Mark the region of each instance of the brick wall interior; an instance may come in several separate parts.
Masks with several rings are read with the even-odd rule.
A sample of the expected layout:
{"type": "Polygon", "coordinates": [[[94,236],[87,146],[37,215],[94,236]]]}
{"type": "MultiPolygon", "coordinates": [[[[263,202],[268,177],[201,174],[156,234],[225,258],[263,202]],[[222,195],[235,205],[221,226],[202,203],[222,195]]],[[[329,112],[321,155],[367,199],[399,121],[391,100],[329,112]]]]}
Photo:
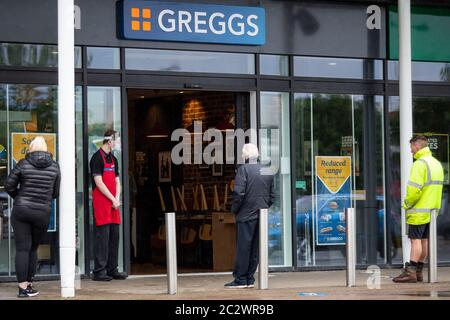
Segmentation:
{"type": "MultiPolygon", "coordinates": [[[[225,119],[229,113],[236,113],[235,102],[236,98],[234,93],[203,93],[191,97],[187,96],[183,98],[183,113],[182,115],[183,127],[192,129],[193,125],[193,121],[202,121],[204,131],[211,127],[215,127],[225,119]]],[[[225,184],[229,185],[235,174],[235,165],[222,165],[223,176],[212,176],[212,165],[206,165],[192,164],[183,166],[183,183],[185,187],[185,200],[189,210],[193,204],[193,187],[203,185],[207,205],[209,210],[213,210],[214,194],[214,186],[217,186],[220,206],[223,208],[225,193],[225,184]]],[[[225,210],[229,210],[231,195],[230,189],[228,187],[228,203],[225,210]]],[[[198,196],[199,203],[201,198],[199,191],[198,196]]],[[[205,146],[209,142],[203,142],[205,146]]],[[[222,153],[225,154],[225,149],[222,153]]]]}

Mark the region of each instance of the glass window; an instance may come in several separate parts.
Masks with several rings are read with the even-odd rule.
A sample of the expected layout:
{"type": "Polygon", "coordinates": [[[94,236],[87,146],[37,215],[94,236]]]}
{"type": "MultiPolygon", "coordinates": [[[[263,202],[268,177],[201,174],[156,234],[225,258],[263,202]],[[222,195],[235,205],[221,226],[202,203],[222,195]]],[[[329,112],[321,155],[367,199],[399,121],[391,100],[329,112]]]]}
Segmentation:
{"type": "Polygon", "coordinates": [[[84,273],[85,252],[84,251],[84,198],[84,169],[83,146],[83,133],[82,90],[82,86],[76,86],[75,93],[75,105],[76,135],[76,208],[76,242],[77,258],[76,265],[80,268],[75,271],[78,273],[84,273]]]}
{"type": "MultiPolygon", "coordinates": [[[[57,86],[39,85],[9,85],[5,86],[6,106],[1,113],[6,116],[5,121],[1,123],[0,136],[1,143],[5,150],[4,161],[8,163],[8,174],[11,169],[24,155],[23,149],[27,148],[27,143],[37,135],[42,135],[46,139],[49,151],[54,155],[54,159],[57,160],[57,91],[57,86]]],[[[37,267],[36,274],[58,274],[59,248],[58,207],[55,200],[52,207],[50,222],[47,233],[37,252],[37,267]]],[[[8,227],[10,251],[9,257],[10,269],[10,274],[15,275],[15,255],[16,251],[14,233],[11,227],[11,223],[8,219],[8,227]]],[[[8,204],[3,212],[7,218],[11,216],[8,204]]]]}
{"type": "Polygon", "coordinates": [[[119,48],[111,48],[91,47],[87,47],[87,67],[94,69],[120,69],[120,52],[119,48]]]}
{"type": "MultiPolygon", "coordinates": [[[[412,79],[415,81],[422,81],[445,82],[450,82],[450,63],[423,62],[414,61],[412,64],[412,79]]],[[[388,63],[388,80],[399,80],[399,64],[397,60],[389,60],[388,63]]]]}
{"type": "MultiPolygon", "coordinates": [[[[356,207],[357,264],[371,264],[386,263],[386,235],[384,187],[383,122],[383,98],[379,96],[369,96],[342,94],[322,94],[296,93],[294,106],[296,145],[296,176],[295,181],[296,195],[297,257],[299,266],[332,266],[345,265],[345,238],[342,234],[345,227],[344,209],[349,206],[356,207]],[[338,161],[345,160],[341,156],[350,157],[349,175],[351,182],[344,191],[346,179],[340,188],[330,193],[319,185],[321,174],[316,164],[317,157],[335,157],[338,161]],[[335,197],[333,192],[339,193],[339,197],[335,197]],[[324,237],[327,232],[330,237],[324,237]],[[334,197],[327,197],[332,193],[334,197]]],[[[321,183],[329,189],[334,179],[332,175],[330,181],[321,183]]]]}
{"type": "Polygon", "coordinates": [[[177,72],[194,72],[217,73],[244,74],[255,74],[255,62],[253,54],[226,53],[214,52],[186,51],[158,50],[143,49],[125,49],[125,59],[126,69],[131,70],[166,71],[177,72]]]}
{"type": "MultiPolygon", "coordinates": [[[[17,150],[27,146],[21,144],[22,138],[32,139],[36,135],[43,135],[47,142],[49,151],[56,156],[57,152],[57,87],[41,85],[16,85],[6,84],[0,86],[0,224],[0,276],[14,275],[15,269],[15,241],[10,219],[11,213],[10,206],[12,201],[7,195],[4,189],[5,180],[13,165],[17,162],[17,150]],[[14,155],[11,159],[12,152],[14,155]]],[[[58,274],[59,251],[58,240],[59,236],[57,202],[55,201],[52,208],[49,228],[43,242],[38,249],[38,255],[37,274],[58,274]]],[[[76,91],[76,103],[77,135],[81,137],[81,87],[77,86],[76,91]]],[[[78,169],[77,174],[81,179],[77,179],[77,189],[83,188],[82,181],[83,172],[78,169]]],[[[83,199],[77,198],[77,208],[83,205],[83,199]]],[[[82,146],[79,137],[76,144],[82,146]]],[[[82,154],[81,150],[76,154],[82,154]]]]}
{"type": "Polygon", "coordinates": [[[261,163],[266,166],[270,167],[276,175],[274,181],[275,187],[276,199],[269,211],[269,264],[280,266],[292,266],[291,222],[290,155],[289,93],[269,92],[261,92],[260,121],[260,143],[261,163]]]}
{"type": "Polygon", "coordinates": [[[4,188],[4,184],[7,176],[8,176],[8,127],[7,123],[8,115],[8,108],[7,85],[0,84],[0,205],[0,276],[8,276],[10,273],[10,253],[9,249],[10,239],[10,210],[9,206],[10,202],[9,198],[4,188]]]}
{"type": "MultiPolygon", "coordinates": [[[[107,130],[111,129],[115,130],[121,134],[121,92],[119,87],[88,87],[87,101],[88,125],[88,162],[94,153],[101,147],[104,134],[107,130]]],[[[91,181],[89,181],[89,211],[90,209],[89,219],[90,233],[93,240],[90,244],[90,269],[92,272],[94,265],[94,225],[92,207],[92,188],[91,181]]],[[[118,160],[119,166],[119,171],[121,176],[120,180],[123,181],[122,158],[122,152],[120,147],[120,143],[117,143],[114,153],[118,160]]],[[[123,269],[123,228],[120,229],[119,264],[119,268],[123,269]]],[[[121,218],[123,222],[123,213],[121,209],[121,218]]],[[[85,270],[88,271],[87,265],[85,270]]]]}
{"type": "Polygon", "coordinates": [[[75,68],[82,68],[82,52],[81,47],[77,46],[75,48],[74,60],[74,64],[75,68]]]}
{"type": "MultiPolygon", "coordinates": [[[[58,46],[54,45],[24,44],[4,43],[0,43],[0,65],[3,66],[30,67],[58,67],[58,61],[57,56],[58,52],[58,46]]],[[[81,58],[81,47],[75,47],[74,57],[75,61],[74,65],[77,69],[82,67],[81,58]]]]}
{"type": "MultiPolygon", "coordinates": [[[[445,177],[442,204],[437,220],[438,262],[450,263],[450,208],[449,204],[450,200],[449,169],[449,142],[450,128],[448,124],[450,123],[450,97],[416,97],[413,97],[413,133],[417,134],[421,133],[427,135],[429,140],[429,146],[434,155],[443,165],[445,177]]],[[[394,225],[396,234],[401,234],[400,214],[401,206],[400,171],[400,142],[399,119],[400,100],[398,96],[390,96],[389,101],[390,136],[391,144],[390,153],[391,169],[389,174],[390,184],[391,185],[390,198],[392,204],[391,212],[395,214],[394,225]]],[[[400,255],[394,262],[399,263],[403,263],[400,255]]]]}
{"type": "Polygon", "coordinates": [[[270,55],[260,55],[260,73],[264,75],[289,76],[289,61],[288,56],[270,55]]]}
{"type": "Polygon", "coordinates": [[[302,57],[298,56],[294,58],[294,75],[301,77],[315,77],[334,78],[357,79],[366,79],[383,80],[383,65],[382,60],[354,59],[333,58],[311,57],[302,57]]]}

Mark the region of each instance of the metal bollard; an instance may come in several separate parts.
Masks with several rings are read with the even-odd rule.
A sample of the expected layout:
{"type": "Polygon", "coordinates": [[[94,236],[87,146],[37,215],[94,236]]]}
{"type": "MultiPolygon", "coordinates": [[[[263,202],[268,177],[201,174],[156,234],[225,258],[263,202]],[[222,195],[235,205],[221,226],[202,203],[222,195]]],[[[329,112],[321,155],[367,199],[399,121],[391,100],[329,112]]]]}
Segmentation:
{"type": "Polygon", "coordinates": [[[259,290],[268,289],[268,209],[260,209],[259,242],[259,254],[260,258],[259,265],[259,290]]]}
{"type": "Polygon", "coordinates": [[[429,233],[428,248],[429,254],[428,261],[429,259],[428,274],[428,283],[437,283],[437,224],[436,220],[437,216],[437,211],[432,209],[431,214],[431,218],[429,228],[429,233]]]}
{"type": "Polygon", "coordinates": [[[165,213],[166,241],[166,250],[167,272],[168,294],[172,295],[177,293],[177,259],[176,236],[175,213],[173,212],[165,213]]]}
{"type": "Polygon", "coordinates": [[[346,224],[346,250],[347,254],[346,261],[347,266],[346,275],[347,287],[352,287],[356,286],[356,233],[355,212],[355,208],[345,208],[346,224]]]}

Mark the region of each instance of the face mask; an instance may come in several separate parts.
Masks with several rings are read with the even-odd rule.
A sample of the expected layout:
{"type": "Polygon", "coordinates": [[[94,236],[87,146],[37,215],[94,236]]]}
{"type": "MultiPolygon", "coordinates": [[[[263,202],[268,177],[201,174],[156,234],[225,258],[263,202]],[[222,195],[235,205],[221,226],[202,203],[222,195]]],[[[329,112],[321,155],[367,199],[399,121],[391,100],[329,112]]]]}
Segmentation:
{"type": "Polygon", "coordinates": [[[113,149],[114,151],[121,152],[121,141],[119,136],[115,141],[113,149]]]}

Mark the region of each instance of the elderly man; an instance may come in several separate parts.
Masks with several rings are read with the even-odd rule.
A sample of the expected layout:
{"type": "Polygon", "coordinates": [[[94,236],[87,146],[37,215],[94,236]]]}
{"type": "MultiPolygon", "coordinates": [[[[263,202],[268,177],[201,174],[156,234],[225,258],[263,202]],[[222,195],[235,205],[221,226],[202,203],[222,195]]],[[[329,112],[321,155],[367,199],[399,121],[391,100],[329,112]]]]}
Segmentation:
{"type": "Polygon", "coordinates": [[[263,208],[268,208],[273,204],[275,196],[274,189],[273,175],[267,172],[263,172],[262,167],[258,160],[259,154],[257,146],[253,144],[245,144],[242,150],[243,158],[245,163],[239,167],[236,174],[233,195],[233,201],[231,211],[236,214],[237,236],[237,245],[234,272],[233,271],[234,280],[226,284],[224,288],[253,288],[255,280],[254,275],[257,268],[259,257],[259,210],[263,208]]]}
{"type": "Polygon", "coordinates": [[[423,281],[423,276],[422,272],[425,260],[427,256],[428,250],[429,223],[432,209],[439,211],[441,204],[442,192],[444,175],[442,166],[438,160],[433,157],[428,145],[428,141],[426,137],[422,136],[414,136],[410,141],[410,146],[411,152],[416,160],[413,164],[407,186],[407,192],[403,206],[406,211],[406,222],[408,225],[408,236],[411,242],[411,248],[410,263],[406,262],[402,273],[393,279],[394,282],[400,283],[419,282],[423,281]]]}

